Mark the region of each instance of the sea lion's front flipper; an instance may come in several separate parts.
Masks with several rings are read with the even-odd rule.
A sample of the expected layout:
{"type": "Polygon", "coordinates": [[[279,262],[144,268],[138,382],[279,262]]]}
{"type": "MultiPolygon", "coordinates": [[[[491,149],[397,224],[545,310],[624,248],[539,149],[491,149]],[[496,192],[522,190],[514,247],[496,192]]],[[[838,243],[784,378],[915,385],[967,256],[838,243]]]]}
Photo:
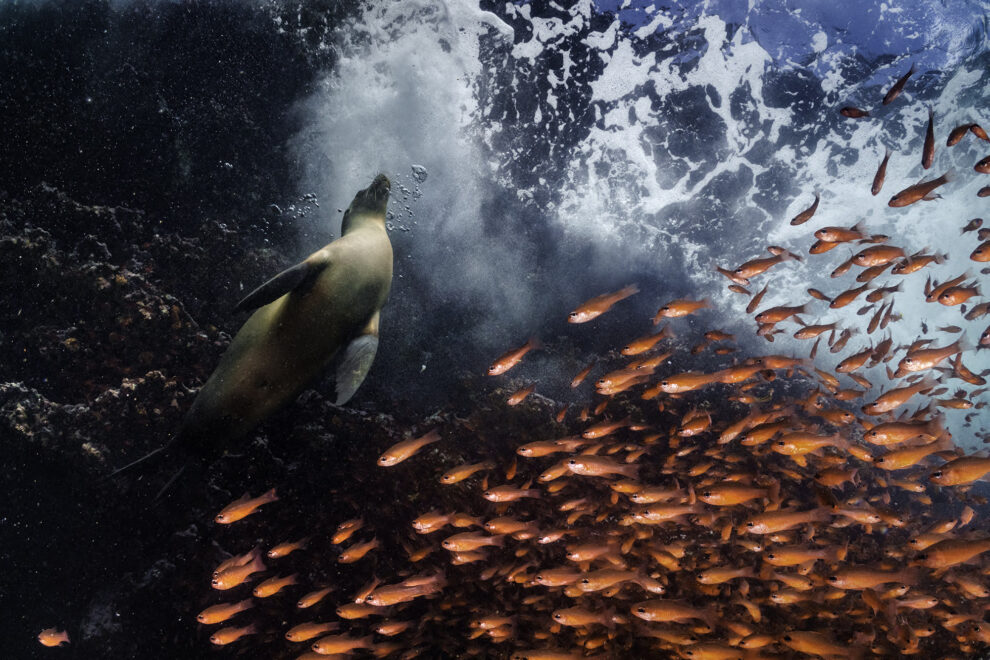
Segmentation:
{"type": "Polygon", "coordinates": [[[278,274],[257,288],[240,301],[234,308],[235,312],[243,310],[252,310],[268,304],[299,287],[313,278],[326,264],[308,259],[278,274]]]}
{"type": "Polygon", "coordinates": [[[380,312],[376,312],[361,334],[349,343],[344,352],[343,357],[336,370],[336,405],[343,405],[352,397],[367,375],[375,358],[379,342],[378,335],[380,312]]]}

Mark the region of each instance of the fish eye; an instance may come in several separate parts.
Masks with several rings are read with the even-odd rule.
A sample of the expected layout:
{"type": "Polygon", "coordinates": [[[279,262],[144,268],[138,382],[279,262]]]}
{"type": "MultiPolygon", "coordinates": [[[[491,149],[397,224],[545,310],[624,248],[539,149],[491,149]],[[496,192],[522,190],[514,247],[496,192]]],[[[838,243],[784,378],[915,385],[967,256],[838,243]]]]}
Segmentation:
{"type": "Polygon", "coordinates": [[[779,446],[783,446],[787,443],[784,442],[786,441],[780,440],[776,443],[778,447],[779,446]]]}
{"type": "Polygon", "coordinates": [[[212,635],[210,638],[211,643],[218,644],[218,639],[216,635],[212,635]]]}
{"type": "Polygon", "coordinates": [[[747,522],[746,525],[748,527],[754,527],[754,523],[752,522],[747,522]]]}
{"type": "Polygon", "coordinates": [[[935,478],[939,478],[943,475],[941,470],[938,470],[931,473],[931,477],[935,478]]]}
{"type": "Polygon", "coordinates": [[[661,311],[669,311],[670,308],[669,305],[665,305],[661,307],[661,311]]]}
{"type": "Polygon", "coordinates": [[[703,497],[708,497],[708,498],[712,497],[712,493],[711,491],[707,491],[703,493],[703,497]]]}
{"type": "Polygon", "coordinates": [[[875,463],[881,463],[885,462],[885,458],[883,457],[878,457],[876,458],[875,459],[875,463]]]}
{"type": "Polygon", "coordinates": [[[667,380],[663,380],[662,382],[661,380],[661,386],[665,387],[669,385],[669,383],[667,380]]]}
{"type": "Polygon", "coordinates": [[[577,312],[573,312],[573,311],[569,313],[569,317],[573,317],[572,318],[577,316],[577,312]]]}
{"type": "Polygon", "coordinates": [[[826,579],[830,582],[834,582],[838,581],[839,578],[838,577],[833,575],[834,576],[830,576],[826,579]]]}
{"type": "Polygon", "coordinates": [[[638,608],[637,607],[637,612],[640,613],[645,613],[646,611],[646,609],[642,607],[638,608]]]}
{"type": "Polygon", "coordinates": [[[917,556],[916,558],[923,561],[927,559],[928,558],[928,554],[926,553],[922,553],[918,555],[917,556]]]}
{"type": "Polygon", "coordinates": [[[904,360],[905,363],[909,364],[913,363],[913,359],[909,357],[906,357],[904,360]]]}
{"type": "Polygon", "coordinates": [[[769,553],[766,555],[769,559],[773,559],[775,558],[775,554],[773,553],[769,553]]]}
{"type": "Polygon", "coordinates": [[[575,459],[570,459],[568,462],[569,465],[573,465],[577,464],[577,460],[575,459]]]}
{"type": "Polygon", "coordinates": [[[558,620],[562,618],[562,615],[559,613],[555,613],[553,616],[554,618],[558,620]]]}
{"type": "Polygon", "coordinates": [[[586,578],[584,579],[582,579],[581,582],[583,584],[590,584],[590,581],[586,578]]]}
{"type": "Polygon", "coordinates": [[[792,637],[789,635],[785,635],[784,634],[783,639],[785,642],[789,642],[792,641],[792,637]]]}
{"type": "Polygon", "coordinates": [[[534,578],[538,581],[542,581],[543,580],[543,576],[539,574],[534,578]]]}

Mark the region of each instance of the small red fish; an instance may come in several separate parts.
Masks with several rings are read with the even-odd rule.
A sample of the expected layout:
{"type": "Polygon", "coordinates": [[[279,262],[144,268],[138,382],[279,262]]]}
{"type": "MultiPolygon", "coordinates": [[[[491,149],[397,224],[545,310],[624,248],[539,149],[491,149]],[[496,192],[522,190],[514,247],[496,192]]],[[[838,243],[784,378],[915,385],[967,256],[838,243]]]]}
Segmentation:
{"type": "Polygon", "coordinates": [[[870,116],[869,112],[854,106],[846,106],[838,110],[840,114],[848,118],[854,118],[856,119],[870,116]]]}

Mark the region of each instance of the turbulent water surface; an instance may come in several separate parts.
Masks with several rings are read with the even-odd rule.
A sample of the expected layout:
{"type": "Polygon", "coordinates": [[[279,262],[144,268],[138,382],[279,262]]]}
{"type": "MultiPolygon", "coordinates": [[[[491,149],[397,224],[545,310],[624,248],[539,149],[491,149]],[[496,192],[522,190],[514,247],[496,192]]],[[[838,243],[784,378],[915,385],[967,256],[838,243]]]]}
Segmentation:
{"type": "MultiPolygon", "coordinates": [[[[760,308],[810,303],[802,321],[855,329],[844,351],[831,353],[825,341],[804,368],[832,371],[842,358],[889,338],[895,348],[927,336],[941,347],[963,336],[965,365],[979,375],[990,363],[976,347],[988,321],[925,299],[925,278],[987,281],[970,254],[982,241],[962,227],[986,212],[989,177],[973,170],[990,149],[974,132],[948,148],[949,131],[967,123],[990,127],[990,15],[986,1],[956,0],[941,3],[609,2],[177,2],[40,0],[0,5],[0,272],[6,291],[0,317],[0,413],[9,463],[0,480],[9,496],[0,515],[0,600],[11,657],[216,657],[194,614],[211,603],[208,574],[225,555],[291,537],[327,537],[339,521],[373,511],[385,545],[375,571],[388,582],[409,569],[398,560],[419,542],[407,525],[416,514],[457,506],[458,498],[438,491],[436,477],[458,461],[496,459],[506,467],[523,436],[566,435],[551,422],[561,403],[598,403],[567,386],[581,367],[647,332],[659,306],[675,298],[707,299],[711,306],[672,324],[676,354],[667,372],[728,367],[736,356],[689,350],[713,328],[735,334],[740,358],[769,353],[808,357],[813,341],[795,339],[793,321],[768,344],[745,309],[751,297],[731,292],[716,266],[732,269],[777,245],[800,256],[751,279],[750,294],[768,286],[760,308]],[[150,500],[171,474],[164,469],[116,481],[99,481],[112,469],[166,442],[245,316],[230,311],[242,294],[339,235],[342,209],[380,171],[393,179],[387,226],[395,252],[395,276],[372,374],[346,409],[330,405],[322,383],[232,451],[232,456],[179,481],[164,503],[150,500]],[[886,328],[868,334],[864,298],[834,311],[805,292],[814,287],[831,297],[856,285],[857,268],[837,279],[829,273],[865,245],[847,243],[821,255],[808,254],[817,229],[858,224],[905,250],[947,256],[909,276],[880,275],[875,287],[901,284],[886,328]],[[234,532],[209,523],[219,506],[274,486],[291,502],[286,517],[234,532]],[[451,442],[394,480],[384,480],[373,459],[407,432],[419,435],[440,424],[451,442]],[[565,320],[583,300],[633,283],[640,290],[585,332],[565,320]],[[482,377],[492,359],[531,337],[544,341],[517,370],[496,381],[482,377]],[[887,202],[898,190],[951,171],[939,199],[892,209],[887,202]],[[71,646],[48,652],[33,638],[51,624],[70,630],[71,646]],[[504,398],[534,381],[537,395],[503,418],[504,398]],[[929,110],[934,115],[934,163],[921,167],[929,110]],[[916,70],[892,104],[880,105],[884,93],[913,66],[916,70]],[[881,193],[869,189],[887,148],[892,152],[881,193]],[[794,227],[789,221],[819,195],[812,221],[794,227]],[[852,120],[838,112],[845,105],[867,109],[871,116],[852,120]]],[[[935,409],[959,448],[976,452],[986,435],[984,400],[976,386],[935,371],[949,389],[939,397],[972,398],[973,407],[935,409]]],[[[353,592],[372,574],[299,564],[309,580],[353,592]]],[[[419,641],[425,656],[510,653],[509,645],[419,641]]],[[[844,405],[855,411],[888,389],[900,355],[861,373],[877,387],[844,405]]],[[[745,414],[719,392],[694,402],[724,424],[745,414]]],[[[519,609],[518,648],[540,642],[537,626],[519,609]]],[[[806,397],[811,377],[773,388],[788,403],[806,397]]],[[[291,658],[273,633],[256,652],[291,658]]],[[[521,606],[522,595],[498,593],[502,608],[521,606]]],[[[264,605],[266,622],[289,618],[279,607],[264,605]]],[[[535,504],[531,518],[561,523],[535,504]]],[[[954,496],[935,500],[956,516],[954,496]]]]}

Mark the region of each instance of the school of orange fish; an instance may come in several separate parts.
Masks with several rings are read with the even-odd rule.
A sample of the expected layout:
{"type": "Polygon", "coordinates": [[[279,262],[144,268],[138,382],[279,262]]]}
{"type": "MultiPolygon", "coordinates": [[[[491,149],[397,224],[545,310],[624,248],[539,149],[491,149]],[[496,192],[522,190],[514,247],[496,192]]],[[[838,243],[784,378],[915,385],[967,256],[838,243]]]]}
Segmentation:
{"type": "MultiPolygon", "coordinates": [[[[990,526],[976,514],[988,504],[973,486],[990,472],[990,458],[957,449],[938,409],[982,408],[985,379],[966,368],[962,358],[973,349],[961,338],[940,347],[927,338],[896,348],[889,336],[847,355],[830,371],[815,366],[822,339],[837,358],[857,329],[805,322],[818,305],[838,309],[866,295],[867,338],[897,319],[893,300],[903,294],[901,281],[874,288],[871,281],[887,271],[899,279],[947,259],[946,255],[911,253],[858,225],[817,229],[809,260],[846,242],[867,245],[832,272],[836,278],[859,266],[858,285],[831,296],[812,288],[808,304],[759,308],[768,285],[751,295],[750,282],[781,263],[802,258],[781,247],[735,268],[717,267],[738,294],[749,295],[759,335],[772,342],[792,322],[794,338],[815,341],[809,358],[775,355],[733,360],[732,335],[713,328],[686,350],[682,318],[711,306],[706,300],[673,300],[660,307],[652,324],[667,323],[590,362],[569,384],[578,393],[593,382],[595,394],[577,415],[566,404],[556,412],[547,437],[498,439],[516,446],[513,460],[473,454],[470,447],[447,447],[444,456],[460,455],[466,462],[447,465],[435,488],[447,492],[442,510],[422,510],[404,530],[374,525],[376,506],[322,534],[250,550],[225,560],[211,574],[217,602],[197,614],[214,645],[251,644],[250,639],[284,637],[283,657],[322,658],[368,653],[378,657],[506,657],[527,659],[677,657],[695,660],[791,657],[970,657],[990,650],[990,559],[990,526]],[[716,370],[674,370],[708,350],[726,365],[716,370]],[[881,366],[890,382],[883,394],[861,372],[881,366]],[[365,586],[346,591],[332,581],[346,569],[365,586]],[[369,558],[398,546],[406,555],[368,568],[369,558]],[[288,574],[281,569],[291,555],[312,569],[288,574]],[[978,389],[949,392],[952,379],[978,389]]],[[[421,451],[437,457],[445,435],[442,427],[394,445],[383,453],[377,465],[394,470],[421,451]]],[[[924,284],[925,301],[956,307],[981,294],[965,272],[947,281],[924,284]]],[[[223,525],[278,512],[275,489],[233,502],[215,517],[223,525]]],[[[587,324],[639,290],[632,286],[588,300],[569,314],[570,323],[587,324]]],[[[934,191],[952,180],[949,174],[899,191],[888,203],[892,208],[934,198],[934,191]]],[[[487,372],[496,378],[516,367],[541,344],[532,340],[496,359],[487,372]]],[[[990,261],[989,231],[973,219],[962,231],[979,231],[980,244],[969,257],[976,262],[990,261]]],[[[981,127],[967,123],[948,134],[949,147],[969,135],[990,141],[981,127]]],[[[930,168],[935,148],[931,116],[921,161],[930,168]]],[[[535,391],[535,382],[512,393],[506,404],[518,407],[535,391]]],[[[872,185],[873,195],[881,193],[890,152],[886,153],[872,185]]],[[[914,67],[885,94],[884,105],[898,98],[914,67]]],[[[964,314],[971,321],[990,313],[990,303],[980,303],[964,314]]],[[[820,200],[791,220],[794,225],[811,221],[820,200]]],[[[853,120],[869,116],[868,111],[846,106],[839,112],[853,120]]],[[[42,644],[60,644],[54,630],[43,632],[42,644]]],[[[990,158],[973,169],[990,173],[990,158]]],[[[978,343],[990,345],[990,327],[978,343]]],[[[953,337],[960,328],[938,328],[953,337]]]]}

